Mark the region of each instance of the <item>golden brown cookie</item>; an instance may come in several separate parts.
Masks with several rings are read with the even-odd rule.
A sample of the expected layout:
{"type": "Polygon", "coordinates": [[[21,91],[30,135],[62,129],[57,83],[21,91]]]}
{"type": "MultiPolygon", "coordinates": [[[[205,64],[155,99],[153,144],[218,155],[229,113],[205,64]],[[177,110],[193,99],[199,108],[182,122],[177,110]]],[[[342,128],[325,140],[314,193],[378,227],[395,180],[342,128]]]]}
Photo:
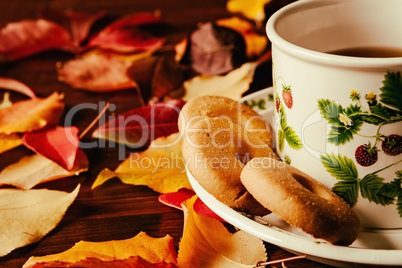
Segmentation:
{"type": "Polygon", "coordinates": [[[234,123],[227,117],[203,117],[193,124],[191,128],[186,131],[183,140],[183,146],[182,150],[185,162],[190,172],[203,188],[211,194],[218,200],[232,208],[247,213],[257,215],[264,215],[270,212],[256,201],[247,191],[240,180],[240,173],[247,162],[254,157],[276,157],[274,153],[266,143],[262,141],[256,136],[250,135],[245,135],[246,131],[240,126],[234,123]]]}
{"type": "Polygon", "coordinates": [[[299,228],[317,238],[321,238],[331,243],[341,245],[349,245],[356,239],[360,230],[360,221],[358,217],[346,202],[321,183],[297,169],[283,162],[270,158],[253,158],[245,167],[241,173],[241,180],[246,189],[253,195],[253,197],[265,207],[287,222],[291,225],[299,228]]]}
{"type": "Polygon", "coordinates": [[[247,130],[247,135],[256,135],[264,142],[271,146],[272,142],[271,129],[269,124],[265,118],[260,115],[255,111],[246,105],[228,98],[219,96],[203,96],[196,98],[189,101],[184,105],[179,115],[178,123],[179,125],[179,131],[183,134],[186,130],[190,128],[198,121],[204,117],[208,117],[212,118],[217,117],[225,117],[230,119],[233,123],[241,126],[247,130]]]}

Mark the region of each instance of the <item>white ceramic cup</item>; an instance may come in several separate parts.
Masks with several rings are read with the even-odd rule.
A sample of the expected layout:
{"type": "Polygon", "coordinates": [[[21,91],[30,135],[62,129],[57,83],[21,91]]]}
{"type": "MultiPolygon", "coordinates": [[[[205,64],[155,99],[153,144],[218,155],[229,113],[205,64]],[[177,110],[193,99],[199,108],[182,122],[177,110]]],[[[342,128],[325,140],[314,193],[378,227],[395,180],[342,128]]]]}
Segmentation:
{"type": "Polygon", "coordinates": [[[349,203],[360,217],[363,227],[372,228],[402,228],[402,191],[401,187],[402,169],[401,137],[402,133],[402,53],[395,57],[364,57],[333,55],[327,52],[343,49],[366,47],[377,47],[396,48],[402,51],[402,0],[301,0],[284,7],[271,16],[267,24],[267,34],[272,44],[274,98],[276,103],[275,124],[277,153],[280,157],[328,186],[349,203]],[[375,147],[377,152],[366,152],[368,147],[375,147]]]}

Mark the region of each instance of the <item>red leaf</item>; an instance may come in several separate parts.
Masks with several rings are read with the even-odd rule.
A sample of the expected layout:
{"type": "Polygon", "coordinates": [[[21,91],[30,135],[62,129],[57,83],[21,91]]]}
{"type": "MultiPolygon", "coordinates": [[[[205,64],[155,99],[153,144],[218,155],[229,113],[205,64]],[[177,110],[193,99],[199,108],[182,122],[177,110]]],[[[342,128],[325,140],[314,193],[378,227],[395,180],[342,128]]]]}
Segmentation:
{"type": "Polygon", "coordinates": [[[64,168],[68,170],[73,169],[76,157],[79,144],[78,132],[79,132],[78,128],[74,127],[62,127],[58,126],[51,129],[23,134],[22,141],[25,146],[39,154],[52,160],[57,163],[64,168]]]}
{"type": "Polygon", "coordinates": [[[218,220],[223,222],[227,222],[215,213],[208,207],[204,204],[200,198],[197,198],[193,206],[193,210],[198,214],[210,217],[218,220]]]}
{"type": "Polygon", "coordinates": [[[1,29],[0,36],[0,54],[7,60],[15,60],[47,50],[52,49],[71,50],[72,46],[72,42],[71,37],[67,30],[55,23],[42,19],[37,20],[25,20],[17,22],[8,23],[5,27],[1,29]]]}
{"type": "Polygon", "coordinates": [[[170,193],[162,194],[158,197],[158,201],[168,206],[181,210],[183,210],[181,204],[181,203],[195,195],[195,192],[192,190],[184,188],[183,188],[174,193],[170,193]]]}
{"type": "Polygon", "coordinates": [[[166,136],[178,132],[178,127],[177,123],[180,110],[185,103],[184,100],[176,99],[156,103],[131,110],[117,117],[96,129],[92,135],[92,137],[110,140],[137,148],[147,146],[153,140],[159,137],[166,136]]]}
{"type": "Polygon", "coordinates": [[[36,98],[36,96],[32,89],[23,83],[17,80],[10,78],[0,77],[0,88],[16,91],[25,95],[31,98],[36,98]]]}
{"type": "Polygon", "coordinates": [[[142,31],[137,27],[146,25],[155,24],[161,22],[161,18],[150,13],[139,13],[119,20],[111,24],[100,32],[89,41],[87,48],[99,47],[125,53],[154,50],[158,49],[163,45],[164,41],[163,39],[154,37],[148,33],[142,31]]]}
{"type": "Polygon", "coordinates": [[[49,9],[42,9],[38,12],[40,17],[57,23],[69,31],[72,37],[73,42],[75,47],[79,47],[82,42],[86,39],[93,24],[98,20],[105,16],[106,12],[102,11],[94,15],[83,12],[79,12],[68,10],[62,12],[57,10],[49,9]]]}

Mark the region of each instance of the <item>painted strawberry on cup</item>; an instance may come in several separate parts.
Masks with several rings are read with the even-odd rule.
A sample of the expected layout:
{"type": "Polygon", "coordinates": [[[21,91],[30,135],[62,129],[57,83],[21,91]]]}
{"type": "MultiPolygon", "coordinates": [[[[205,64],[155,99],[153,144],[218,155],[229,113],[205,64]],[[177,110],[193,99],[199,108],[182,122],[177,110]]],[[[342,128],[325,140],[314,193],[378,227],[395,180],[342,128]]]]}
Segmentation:
{"type": "Polygon", "coordinates": [[[355,154],[355,158],[358,164],[362,166],[370,166],[376,163],[378,159],[378,149],[374,146],[373,146],[369,143],[367,144],[361,145],[356,149],[355,154]]]}
{"type": "Polygon", "coordinates": [[[291,86],[288,86],[282,85],[282,95],[283,101],[288,108],[291,109],[293,105],[293,98],[291,88],[291,86]]]}
{"type": "Polygon", "coordinates": [[[397,134],[393,134],[384,138],[384,139],[382,142],[382,146],[381,146],[384,153],[390,156],[394,156],[398,155],[402,153],[402,136],[401,136],[397,134]]]}

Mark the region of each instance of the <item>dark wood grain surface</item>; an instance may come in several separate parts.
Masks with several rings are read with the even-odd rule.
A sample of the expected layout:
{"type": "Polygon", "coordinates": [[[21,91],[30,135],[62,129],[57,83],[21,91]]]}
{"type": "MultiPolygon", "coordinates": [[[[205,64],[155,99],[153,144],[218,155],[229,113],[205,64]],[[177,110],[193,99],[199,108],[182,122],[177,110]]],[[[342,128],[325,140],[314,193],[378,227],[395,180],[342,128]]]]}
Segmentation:
{"type": "MultiPolygon", "coordinates": [[[[104,168],[115,169],[120,162],[118,148],[109,147],[105,148],[95,148],[86,150],[90,163],[89,171],[78,176],[46,183],[35,187],[72,191],[79,182],[82,187],[77,199],[68,210],[59,225],[39,242],[16,250],[4,257],[0,258],[0,267],[21,267],[30,256],[38,256],[52,254],[67,250],[80,240],[93,241],[104,241],[130,238],[142,231],[153,237],[162,237],[169,233],[174,239],[176,247],[178,247],[183,229],[183,213],[158,202],[158,194],[144,186],[132,186],[123,184],[118,179],[113,179],[102,186],[93,190],[89,189],[99,172],[104,168]]],[[[106,11],[113,16],[121,16],[136,12],[160,10],[164,21],[175,27],[171,33],[172,41],[182,39],[189,31],[194,30],[199,22],[209,21],[229,16],[226,9],[224,0],[194,0],[190,1],[180,0],[84,0],[38,0],[34,1],[10,0],[6,1],[2,0],[0,4],[0,26],[2,27],[8,22],[37,18],[36,14],[39,8],[46,7],[60,10],[71,9],[95,14],[100,11],[106,11]]],[[[55,91],[65,94],[66,111],[78,104],[85,102],[99,104],[102,100],[116,105],[116,113],[121,113],[140,106],[140,101],[137,94],[134,90],[105,93],[94,93],[76,90],[57,80],[56,63],[65,61],[74,57],[72,54],[58,51],[48,51],[14,62],[0,65],[0,76],[14,78],[30,86],[41,97],[45,97],[55,91]]],[[[0,170],[32,151],[21,146],[0,155],[0,170]]],[[[83,131],[99,112],[89,109],[80,113],[74,119],[73,124],[83,131]]],[[[266,244],[268,256],[272,260],[293,256],[293,255],[271,244],[266,244]]],[[[308,260],[301,260],[286,264],[290,267],[328,267],[308,260]]],[[[90,141],[90,132],[82,141],[90,141]]],[[[134,151],[130,149],[126,149],[126,154],[134,151]]]]}

